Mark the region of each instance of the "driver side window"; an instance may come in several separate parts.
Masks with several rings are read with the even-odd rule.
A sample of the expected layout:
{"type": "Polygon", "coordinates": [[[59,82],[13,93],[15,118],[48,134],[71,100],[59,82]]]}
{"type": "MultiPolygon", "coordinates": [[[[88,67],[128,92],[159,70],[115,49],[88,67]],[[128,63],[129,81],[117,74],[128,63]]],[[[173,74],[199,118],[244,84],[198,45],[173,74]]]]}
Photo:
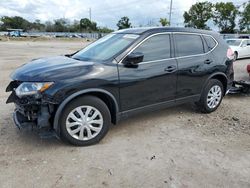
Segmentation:
{"type": "Polygon", "coordinates": [[[139,52],[144,54],[143,62],[154,61],[159,60],[166,59],[171,57],[171,53],[170,36],[169,34],[158,34],[160,35],[156,35],[150,38],[145,41],[132,52],[134,53],[139,52]]]}

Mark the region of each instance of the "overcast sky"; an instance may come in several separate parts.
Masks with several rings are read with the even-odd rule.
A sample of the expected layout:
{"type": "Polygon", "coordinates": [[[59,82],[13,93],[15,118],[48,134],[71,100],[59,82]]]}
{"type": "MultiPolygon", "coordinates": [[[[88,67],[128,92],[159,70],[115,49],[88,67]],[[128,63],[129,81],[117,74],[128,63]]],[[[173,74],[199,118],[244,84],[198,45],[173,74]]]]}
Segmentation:
{"type": "MultiPolygon", "coordinates": [[[[107,26],[116,29],[116,24],[122,16],[129,16],[133,26],[138,26],[142,25],[145,26],[149,24],[158,24],[159,17],[169,17],[170,0],[99,0],[0,0],[0,16],[21,16],[31,21],[38,19],[42,21],[52,20],[60,18],[66,18],[72,20],[78,20],[85,17],[89,17],[89,8],[91,8],[92,16],[92,20],[97,22],[98,26],[107,26]]],[[[189,9],[192,4],[198,2],[198,0],[173,0],[172,26],[183,26],[183,12],[189,9]]],[[[249,0],[233,0],[234,4],[239,5],[249,0]]],[[[221,1],[226,2],[229,0],[214,0],[210,2],[216,2],[221,1]]]]}

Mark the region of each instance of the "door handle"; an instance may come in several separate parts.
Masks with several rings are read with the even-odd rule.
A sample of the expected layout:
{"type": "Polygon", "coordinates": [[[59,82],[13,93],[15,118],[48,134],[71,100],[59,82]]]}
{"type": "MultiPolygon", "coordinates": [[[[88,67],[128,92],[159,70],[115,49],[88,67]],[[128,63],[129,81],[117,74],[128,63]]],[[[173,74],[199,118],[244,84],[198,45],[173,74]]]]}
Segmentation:
{"type": "Polygon", "coordinates": [[[211,64],[213,61],[210,59],[206,59],[204,62],[204,64],[211,64]]]}
{"type": "Polygon", "coordinates": [[[176,71],[177,70],[176,66],[169,66],[163,70],[166,72],[171,73],[172,73],[176,71]]]}

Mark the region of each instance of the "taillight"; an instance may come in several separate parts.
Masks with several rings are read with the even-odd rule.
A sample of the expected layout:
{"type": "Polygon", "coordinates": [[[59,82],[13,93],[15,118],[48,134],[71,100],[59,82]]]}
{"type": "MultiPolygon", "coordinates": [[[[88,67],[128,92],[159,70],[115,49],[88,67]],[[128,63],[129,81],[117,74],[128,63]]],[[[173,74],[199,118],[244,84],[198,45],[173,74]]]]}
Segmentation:
{"type": "Polygon", "coordinates": [[[248,64],[247,67],[247,71],[250,75],[250,64],[248,64]]]}
{"type": "Polygon", "coordinates": [[[227,53],[227,57],[228,59],[233,60],[235,55],[232,49],[230,48],[228,48],[227,53]]]}

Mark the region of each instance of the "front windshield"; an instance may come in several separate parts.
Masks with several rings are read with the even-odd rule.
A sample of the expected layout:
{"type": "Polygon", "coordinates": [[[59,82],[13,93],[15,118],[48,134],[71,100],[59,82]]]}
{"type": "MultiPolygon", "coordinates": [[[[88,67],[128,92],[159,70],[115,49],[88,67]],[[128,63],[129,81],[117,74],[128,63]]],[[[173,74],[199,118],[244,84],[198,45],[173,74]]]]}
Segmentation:
{"type": "Polygon", "coordinates": [[[228,45],[233,46],[239,46],[241,44],[241,40],[228,40],[226,41],[228,45]]]}
{"type": "Polygon", "coordinates": [[[72,56],[72,58],[84,61],[104,61],[109,59],[123,50],[135,41],[139,36],[140,35],[130,34],[110,34],[94,42],[88,46],[78,52],[72,56]]]}

